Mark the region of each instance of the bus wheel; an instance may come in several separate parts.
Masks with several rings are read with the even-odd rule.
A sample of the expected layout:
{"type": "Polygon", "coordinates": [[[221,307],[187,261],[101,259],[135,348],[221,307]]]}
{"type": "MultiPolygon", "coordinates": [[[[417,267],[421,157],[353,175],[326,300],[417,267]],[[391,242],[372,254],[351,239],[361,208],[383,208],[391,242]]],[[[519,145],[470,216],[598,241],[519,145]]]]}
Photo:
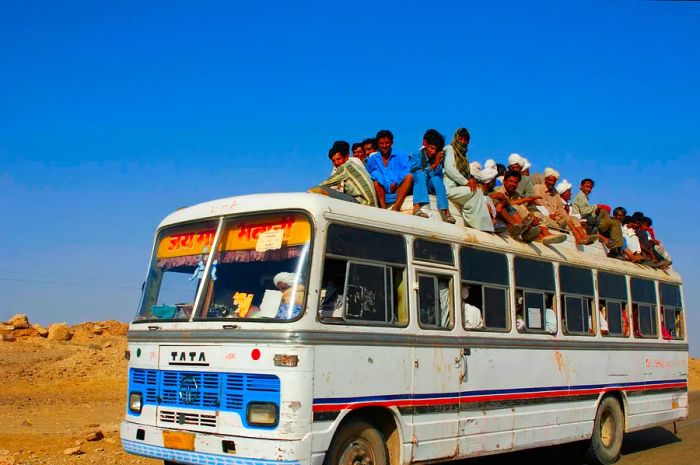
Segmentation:
{"type": "Polygon", "coordinates": [[[623,438],[624,415],[619,403],[614,397],[606,397],[602,401],[597,409],[592,436],[590,443],[585,454],[588,459],[595,463],[603,465],[609,465],[615,463],[619,459],[623,438]]]}
{"type": "Polygon", "coordinates": [[[356,420],[343,425],[334,438],[327,452],[324,465],[388,465],[388,454],[383,436],[377,429],[367,422],[360,420],[356,420]]]}

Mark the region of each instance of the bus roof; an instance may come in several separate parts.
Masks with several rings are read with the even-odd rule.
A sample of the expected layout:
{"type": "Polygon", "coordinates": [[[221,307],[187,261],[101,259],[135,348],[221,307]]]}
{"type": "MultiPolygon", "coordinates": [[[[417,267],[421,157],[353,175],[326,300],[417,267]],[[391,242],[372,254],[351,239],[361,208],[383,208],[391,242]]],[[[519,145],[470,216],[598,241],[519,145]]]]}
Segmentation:
{"type": "Polygon", "coordinates": [[[223,216],[289,210],[300,210],[308,212],[315,218],[322,217],[332,220],[365,227],[411,234],[430,239],[468,244],[483,248],[525,256],[585,266],[607,271],[630,274],[665,281],[681,282],[680,274],[670,269],[660,270],[622,260],[607,257],[602,244],[598,243],[588,246],[576,246],[573,236],[569,235],[567,241],[561,244],[546,246],[538,242],[526,243],[515,240],[507,236],[484,232],[460,225],[455,225],[343,201],[321,195],[308,193],[276,193],[239,196],[210,201],[179,209],[169,215],[160,223],[159,228],[192,221],[216,218],[223,216]]]}

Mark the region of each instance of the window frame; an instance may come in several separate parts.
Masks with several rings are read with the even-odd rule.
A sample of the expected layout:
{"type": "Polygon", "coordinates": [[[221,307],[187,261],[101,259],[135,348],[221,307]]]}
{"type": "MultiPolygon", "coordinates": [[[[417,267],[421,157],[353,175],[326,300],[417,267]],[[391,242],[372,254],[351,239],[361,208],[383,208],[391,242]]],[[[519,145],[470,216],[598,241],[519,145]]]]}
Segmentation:
{"type": "Polygon", "coordinates": [[[466,328],[464,318],[462,318],[462,326],[464,330],[469,331],[488,332],[509,333],[511,330],[512,324],[510,312],[510,287],[508,286],[471,281],[460,279],[460,303],[459,307],[460,313],[463,317],[462,309],[461,292],[461,284],[467,284],[471,286],[481,286],[481,292],[482,310],[482,321],[485,323],[486,310],[484,306],[485,302],[485,292],[486,288],[499,289],[505,291],[505,312],[506,328],[485,327],[479,328],[466,328]]]}
{"type": "Polygon", "coordinates": [[[635,306],[637,311],[637,317],[632,323],[633,325],[631,329],[632,335],[637,339],[659,339],[661,332],[659,325],[659,321],[660,319],[657,313],[659,298],[659,293],[657,288],[656,281],[652,279],[633,276],[630,276],[630,294],[632,305],[632,312],[634,317],[635,306]],[[651,283],[655,298],[653,302],[642,301],[635,299],[633,283],[634,280],[645,281],[651,283]],[[641,307],[650,307],[653,320],[653,327],[654,333],[650,335],[644,334],[642,331],[640,306],[641,307]],[[636,322],[640,336],[635,335],[634,325],[636,322]]]}
{"type": "Polygon", "coordinates": [[[594,296],[570,293],[562,293],[560,296],[561,309],[562,315],[566,315],[565,322],[562,328],[562,333],[566,335],[576,336],[593,337],[597,335],[598,329],[596,323],[596,319],[594,315],[593,308],[596,304],[596,300],[594,296]],[[582,303],[582,311],[584,311],[583,301],[587,301],[588,311],[588,315],[591,319],[590,328],[594,330],[594,333],[586,332],[570,331],[568,327],[569,320],[566,308],[566,298],[573,298],[580,299],[582,303]]]}
{"type": "Polygon", "coordinates": [[[391,267],[383,264],[368,263],[349,260],[346,263],[345,278],[343,290],[343,304],[342,321],[348,324],[358,324],[359,321],[364,326],[396,326],[391,322],[384,321],[384,322],[370,320],[356,319],[349,319],[346,317],[347,311],[347,303],[346,299],[350,276],[350,270],[353,265],[370,266],[383,269],[385,300],[385,315],[390,313],[393,318],[394,302],[393,292],[387,294],[387,283],[393,290],[393,276],[391,273],[391,267]],[[387,272],[389,275],[387,281],[387,272]]]}
{"type": "Polygon", "coordinates": [[[674,327],[675,325],[675,314],[677,311],[680,315],[681,328],[683,333],[681,337],[674,337],[671,335],[671,340],[676,340],[676,341],[685,339],[685,326],[683,308],[674,306],[666,305],[667,306],[661,305],[662,316],[661,323],[665,327],[667,331],[671,334],[669,329],[665,325],[666,315],[666,311],[669,310],[674,312],[674,327]]]}
{"type": "MultiPolygon", "coordinates": [[[[627,275],[619,273],[602,270],[597,270],[595,278],[595,290],[598,298],[597,305],[597,311],[600,312],[601,305],[604,301],[607,309],[607,302],[610,301],[620,303],[621,307],[621,317],[624,322],[624,314],[626,314],[628,323],[628,334],[609,334],[611,333],[604,334],[600,331],[600,334],[604,337],[622,338],[627,339],[633,337],[634,329],[634,324],[632,316],[631,293],[629,287],[629,280],[627,275]],[[605,297],[601,295],[601,288],[600,284],[601,274],[622,278],[624,283],[625,300],[621,300],[616,297],[605,297]]],[[[609,326],[609,316],[607,320],[609,326]]]]}
{"type": "MultiPolygon", "coordinates": [[[[669,310],[680,313],[680,318],[681,328],[683,333],[681,337],[672,337],[671,340],[678,341],[686,340],[686,327],[684,305],[681,285],[676,283],[662,282],[658,283],[659,298],[661,313],[660,323],[665,327],[666,311],[669,310]],[[664,299],[664,287],[673,287],[678,294],[678,301],[668,305],[665,304],[666,299],[664,299]]],[[[675,316],[674,318],[674,327],[675,325],[675,316]]],[[[670,333],[667,327],[666,330],[670,333]]]]}
{"type": "MultiPolygon", "coordinates": [[[[523,316],[525,324],[525,330],[521,332],[517,330],[517,324],[516,327],[516,334],[543,334],[551,336],[558,335],[560,326],[559,319],[556,310],[554,313],[557,320],[557,333],[550,333],[546,331],[546,311],[547,307],[546,303],[547,295],[551,295],[554,303],[558,293],[540,289],[516,287],[515,292],[521,291],[523,294],[523,304],[525,305],[526,294],[542,294],[543,298],[542,319],[542,329],[532,328],[528,327],[528,319],[526,313],[528,307],[523,307],[523,316]]],[[[515,305],[514,311],[515,313],[515,317],[514,321],[517,321],[517,302],[514,301],[515,305]]]]}
{"type": "Polygon", "coordinates": [[[415,308],[418,326],[423,330],[448,332],[453,331],[456,325],[455,322],[456,317],[455,306],[455,277],[454,273],[444,272],[430,269],[416,268],[414,274],[415,279],[414,283],[419,285],[415,289],[415,308]],[[451,288],[449,296],[451,305],[449,309],[450,315],[449,327],[442,327],[438,325],[425,325],[421,322],[420,313],[420,295],[419,280],[421,276],[434,278],[434,287],[436,302],[439,302],[439,293],[438,280],[440,277],[449,279],[451,282],[451,288]]]}

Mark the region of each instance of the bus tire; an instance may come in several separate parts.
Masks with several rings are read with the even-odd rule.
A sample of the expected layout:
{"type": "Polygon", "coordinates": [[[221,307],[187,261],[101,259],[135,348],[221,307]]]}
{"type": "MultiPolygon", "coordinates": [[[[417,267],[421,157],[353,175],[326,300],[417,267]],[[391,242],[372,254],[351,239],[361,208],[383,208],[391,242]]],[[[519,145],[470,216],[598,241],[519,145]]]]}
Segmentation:
{"type": "Polygon", "coordinates": [[[332,441],[325,458],[324,465],[389,465],[388,454],[385,440],[381,432],[369,423],[362,420],[352,420],[346,424],[342,425],[332,441]]]}
{"type": "Polygon", "coordinates": [[[593,463],[604,465],[610,465],[618,461],[621,450],[624,432],[624,415],[618,400],[613,397],[605,397],[599,405],[595,417],[592,437],[585,453],[585,457],[593,463]]]}

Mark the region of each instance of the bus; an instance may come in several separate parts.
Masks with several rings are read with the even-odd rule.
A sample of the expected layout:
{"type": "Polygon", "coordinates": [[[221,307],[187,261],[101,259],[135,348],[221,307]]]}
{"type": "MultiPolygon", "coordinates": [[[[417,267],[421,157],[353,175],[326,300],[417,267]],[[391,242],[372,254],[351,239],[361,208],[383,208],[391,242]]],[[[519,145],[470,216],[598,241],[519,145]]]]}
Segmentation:
{"type": "Polygon", "coordinates": [[[672,270],[661,270],[606,257],[601,245],[577,246],[572,240],[558,245],[519,242],[500,235],[305,193],[238,196],[178,209],[158,226],[139,310],[128,331],[128,394],[120,438],[125,452],[161,460],[166,464],[295,465],[394,465],[451,460],[580,441],[591,461],[609,465],[619,458],[624,433],[685,419],[688,414],[688,348],[681,277],[672,270]]]}

